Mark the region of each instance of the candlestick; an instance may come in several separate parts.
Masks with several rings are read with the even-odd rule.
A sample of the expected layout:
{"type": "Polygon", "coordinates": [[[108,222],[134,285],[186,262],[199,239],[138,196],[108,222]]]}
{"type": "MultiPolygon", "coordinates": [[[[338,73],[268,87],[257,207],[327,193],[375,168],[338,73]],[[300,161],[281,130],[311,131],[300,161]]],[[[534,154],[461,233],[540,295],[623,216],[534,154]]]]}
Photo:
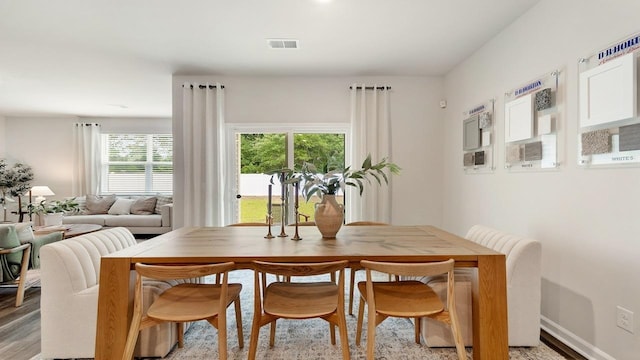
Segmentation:
{"type": "Polygon", "coordinates": [[[285,176],[285,172],[280,173],[280,179],[282,188],[281,193],[281,231],[278,237],[286,237],[288,236],[285,231],[286,214],[287,210],[286,201],[286,191],[285,176]]]}

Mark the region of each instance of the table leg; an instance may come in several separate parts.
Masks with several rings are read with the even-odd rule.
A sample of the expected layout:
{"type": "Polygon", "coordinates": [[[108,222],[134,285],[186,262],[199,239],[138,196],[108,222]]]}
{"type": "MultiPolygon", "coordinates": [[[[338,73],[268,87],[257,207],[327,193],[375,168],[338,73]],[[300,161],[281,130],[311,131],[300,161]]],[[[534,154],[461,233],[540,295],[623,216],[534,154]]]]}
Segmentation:
{"type": "Polygon", "coordinates": [[[478,256],[478,275],[473,294],[473,359],[477,360],[488,359],[508,359],[508,332],[507,309],[506,278],[506,269],[505,256],[478,256]]]}
{"type": "Polygon", "coordinates": [[[130,258],[111,258],[105,257],[101,261],[96,337],[95,360],[102,360],[121,359],[124,349],[129,326],[130,312],[129,314],[130,266],[130,258]]]}

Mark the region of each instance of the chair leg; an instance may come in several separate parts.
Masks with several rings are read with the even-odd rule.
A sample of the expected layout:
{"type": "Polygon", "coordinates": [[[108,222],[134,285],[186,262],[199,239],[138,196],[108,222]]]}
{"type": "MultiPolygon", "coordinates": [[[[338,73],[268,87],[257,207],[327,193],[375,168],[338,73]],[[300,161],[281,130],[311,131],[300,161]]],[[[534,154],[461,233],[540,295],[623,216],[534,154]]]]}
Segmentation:
{"type": "Polygon", "coordinates": [[[184,346],[184,323],[180,322],[176,323],[177,327],[178,345],[179,348],[183,348],[184,346]]]}
{"type": "Polygon", "coordinates": [[[141,314],[135,312],[134,314],[129,331],[125,345],[125,349],[123,355],[122,360],[131,360],[133,356],[134,349],[139,335],[140,327],[141,314]]]}
{"type": "Polygon", "coordinates": [[[356,330],[356,345],[359,346],[361,338],[363,321],[364,311],[364,301],[361,297],[358,309],[357,329],[356,330]]]}
{"type": "Polygon", "coordinates": [[[16,307],[20,307],[23,303],[27,276],[28,267],[30,256],[31,246],[28,246],[23,250],[23,254],[21,264],[21,270],[20,272],[15,305],[16,307]]]}
{"type": "Polygon", "coordinates": [[[350,268],[350,278],[349,299],[349,315],[353,315],[353,308],[354,296],[355,276],[356,270],[352,268],[351,270],[350,268]]]}
{"type": "Polygon", "coordinates": [[[273,347],[275,343],[276,324],[276,320],[274,320],[270,325],[270,341],[269,343],[270,347],[273,347]]]}
{"type": "Polygon", "coordinates": [[[367,360],[375,360],[374,354],[375,346],[375,333],[377,324],[379,323],[376,315],[375,308],[370,305],[369,303],[368,307],[367,340],[367,360]]]}
{"type": "Polygon", "coordinates": [[[349,349],[347,329],[346,318],[344,311],[344,307],[338,311],[338,317],[340,336],[341,347],[342,349],[343,360],[350,360],[350,353],[349,349]]]}
{"type": "Polygon", "coordinates": [[[251,331],[250,338],[250,345],[249,349],[248,360],[255,360],[257,350],[257,346],[260,329],[261,316],[258,312],[258,314],[254,314],[251,331]]]}
{"type": "Polygon", "coordinates": [[[243,331],[242,324],[242,320],[241,307],[240,300],[239,298],[234,301],[235,305],[235,310],[237,329],[237,334],[238,338],[239,348],[243,348],[244,346],[243,331]]]}

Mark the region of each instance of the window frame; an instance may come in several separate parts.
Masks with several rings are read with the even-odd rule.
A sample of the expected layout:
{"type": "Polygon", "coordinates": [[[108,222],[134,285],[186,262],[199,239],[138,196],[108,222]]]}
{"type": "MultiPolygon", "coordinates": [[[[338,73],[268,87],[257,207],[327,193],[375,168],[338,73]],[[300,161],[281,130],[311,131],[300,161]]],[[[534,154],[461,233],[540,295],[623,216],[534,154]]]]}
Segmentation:
{"type": "Polygon", "coordinates": [[[292,169],[294,165],[293,145],[295,133],[329,133],[344,134],[345,138],[345,162],[347,163],[351,157],[351,150],[352,140],[350,123],[291,123],[287,124],[267,123],[227,123],[225,132],[226,140],[226,153],[231,155],[231,161],[226,161],[225,168],[225,191],[232,195],[233,200],[225,204],[225,222],[228,224],[236,222],[235,216],[238,212],[238,206],[239,202],[235,200],[239,190],[237,186],[236,171],[239,166],[238,162],[239,156],[235,141],[235,137],[237,133],[283,133],[287,134],[287,167],[292,169]]]}
{"type": "Polygon", "coordinates": [[[173,187],[173,171],[174,167],[173,154],[173,149],[172,152],[171,161],[153,161],[153,142],[154,136],[170,136],[173,147],[173,134],[164,132],[160,133],[132,133],[110,132],[101,134],[101,169],[100,194],[133,195],[172,194],[172,192],[161,192],[153,189],[153,168],[157,165],[171,165],[172,170],[171,175],[171,187],[173,187]],[[144,182],[145,189],[139,191],[137,190],[130,192],[116,192],[109,190],[109,165],[143,165],[145,177],[144,182]],[[109,161],[109,136],[144,136],[146,139],[146,159],[144,162],[140,161],[109,161]]]}

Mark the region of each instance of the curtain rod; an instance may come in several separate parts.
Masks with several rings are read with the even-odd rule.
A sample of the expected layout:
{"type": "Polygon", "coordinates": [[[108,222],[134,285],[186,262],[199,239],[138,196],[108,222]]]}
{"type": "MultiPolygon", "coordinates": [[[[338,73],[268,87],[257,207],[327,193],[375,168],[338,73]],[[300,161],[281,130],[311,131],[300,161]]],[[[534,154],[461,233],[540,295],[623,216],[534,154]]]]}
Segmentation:
{"type": "MultiPolygon", "coordinates": [[[[208,85],[209,89],[215,89],[218,87],[215,85],[208,85]]],[[[206,85],[199,85],[198,87],[201,89],[204,89],[208,86],[206,85]]],[[[220,88],[223,89],[226,87],[223,85],[221,85],[220,88]]],[[[189,85],[192,90],[194,87],[194,85],[189,85]]],[[[183,87],[186,85],[182,85],[183,87]]]]}
{"type": "MultiPolygon", "coordinates": [[[[368,86],[364,88],[367,90],[375,90],[373,89],[380,90],[389,90],[392,88],[389,86],[380,86],[378,87],[368,86]]],[[[362,86],[356,86],[356,89],[362,89],[362,86]]],[[[349,89],[353,89],[353,86],[350,86],[349,89]]]]}

